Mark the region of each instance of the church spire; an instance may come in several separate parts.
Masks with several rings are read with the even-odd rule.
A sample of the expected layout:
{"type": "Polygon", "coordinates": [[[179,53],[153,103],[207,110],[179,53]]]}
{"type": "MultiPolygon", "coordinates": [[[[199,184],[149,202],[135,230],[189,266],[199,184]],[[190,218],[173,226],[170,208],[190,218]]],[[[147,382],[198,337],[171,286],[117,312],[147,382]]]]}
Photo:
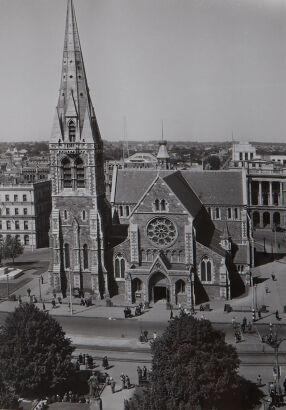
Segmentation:
{"type": "Polygon", "coordinates": [[[66,23],[65,32],[61,79],[59,97],[57,107],[57,116],[60,122],[60,128],[62,131],[62,135],[52,135],[52,139],[55,141],[69,142],[69,128],[71,123],[75,128],[75,136],[71,142],[99,142],[101,139],[89,93],[83,58],[76,19],[73,3],[73,0],[68,0],[67,7],[66,23]],[[83,133],[83,129],[90,128],[88,141],[83,133]]]}

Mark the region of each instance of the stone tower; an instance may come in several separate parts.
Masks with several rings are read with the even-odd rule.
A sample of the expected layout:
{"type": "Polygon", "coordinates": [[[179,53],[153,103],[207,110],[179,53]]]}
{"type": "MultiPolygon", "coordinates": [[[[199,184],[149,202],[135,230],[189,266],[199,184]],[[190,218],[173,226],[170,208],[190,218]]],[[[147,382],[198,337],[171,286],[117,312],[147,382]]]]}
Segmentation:
{"type": "Polygon", "coordinates": [[[107,233],[111,218],[110,206],[105,197],[103,154],[103,144],[89,92],[74,9],[72,0],[68,0],[60,89],[49,147],[50,151],[52,190],[52,207],[50,237],[50,245],[52,252],[50,267],[50,288],[65,293],[70,277],[72,287],[91,292],[99,297],[108,293],[108,284],[105,263],[105,251],[107,243],[107,233]]]}

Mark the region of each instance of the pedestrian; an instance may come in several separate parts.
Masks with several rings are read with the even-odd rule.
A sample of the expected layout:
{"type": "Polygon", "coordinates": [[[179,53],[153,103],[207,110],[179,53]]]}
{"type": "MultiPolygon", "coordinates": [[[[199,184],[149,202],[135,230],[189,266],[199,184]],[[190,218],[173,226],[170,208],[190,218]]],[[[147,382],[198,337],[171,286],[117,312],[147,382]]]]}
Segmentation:
{"type": "Polygon", "coordinates": [[[170,315],[170,320],[174,319],[173,318],[173,312],[171,308],[170,315]]]}
{"type": "Polygon", "coordinates": [[[153,333],[153,340],[155,341],[157,337],[157,333],[155,330],[153,333]]]}
{"type": "Polygon", "coordinates": [[[236,319],[234,316],[232,319],[232,324],[234,327],[236,323],[236,319]]]}
{"type": "MultiPolygon", "coordinates": [[[[142,369],[138,366],[137,368],[138,380],[138,384],[140,387],[143,371],[142,373],[142,369]]],[[[285,380],[286,382],[286,379],[285,380]]]]}
{"type": "Polygon", "coordinates": [[[46,309],[44,301],[42,304],[43,311],[47,310],[46,309]]]}
{"type": "Polygon", "coordinates": [[[28,297],[30,297],[31,291],[31,289],[29,287],[27,290],[28,297]]]}
{"type": "Polygon", "coordinates": [[[142,378],[146,379],[147,377],[147,369],[145,365],[144,366],[142,372],[142,378]]]}
{"type": "Polygon", "coordinates": [[[277,280],[276,279],[275,274],[273,272],[271,275],[273,281],[277,280]]]}
{"type": "Polygon", "coordinates": [[[112,394],[116,393],[115,392],[115,387],[116,383],[114,379],[111,377],[109,378],[111,379],[110,382],[112,394]]]}
{"type": "Polygon", "coordinates": [[[41,283],[42,285],[44,282],[43,277],[44,276],[40,275],[41,283]]]}
{"type": "Polygon", "coordinates": [[[58,303],[61,304],[62,304],[62,300],[60,296],[58,296],[57,300],[58,298],[58,303]]]}
{"type": "Polygon", "coordinates": [[[265,285],[265,293],[268,294],[269,293],[269,289],[268,286],[265,285]]]}
{"type": "Polygon", "coordinates": [[[146,330],[144,330],[143,335],[144,333],[144,338],[145,342],[148,342],[148,331],[146,330]]]}
{"type": "Polygon", "coordinates": [[[120,377],[122,388],[123,391],[125,388],[125,375],[122,373],[120,376],[120,377]]]}
{"type": "Polygon", "coordinates": [[[104,355],[102,362],[102,367],[104,367],[104,369],[107,369],[109,366],[108,360],[106,355],[105,357],[104,355]]]}
{"type": "Polygon", "coordinates": [[[259,308],[258,313],[258,319],[261,319],[261,310],[259,308]]]}
{"type": "Polygon", "coordinates": [[[130,380],[128,375],[125,375],[125,387],[128,389],[131,387],[130,380]]]}
{"type": "Polygon", "coordinates": [[[247,323],[247,319],[245,316],[242,321],[242,326],[241,327],[244,334],[245,332],[247,323]]]}
{"type": "Polygon", "coordinates": [[[56,303],[54,299],[52,299],[52,308],[55,308],[56,307],[56,303]]]}
{"type": "Polygon", "coordinates": [[[279,313],[279,312],[277,309],[275,312],[276,319],[279,320],[280,320],[279,313]]]}
{"type": "Polygon", "coordinates": [[[285,377],[283,384],[284,390],[284,394],[286,394],[286,379],[285,377]]]}
{"type": "Polygon", "coordinates": [[[262,379],[260,373],[257,377],[257,383],[258,387],[262,386],[262,379]]]}

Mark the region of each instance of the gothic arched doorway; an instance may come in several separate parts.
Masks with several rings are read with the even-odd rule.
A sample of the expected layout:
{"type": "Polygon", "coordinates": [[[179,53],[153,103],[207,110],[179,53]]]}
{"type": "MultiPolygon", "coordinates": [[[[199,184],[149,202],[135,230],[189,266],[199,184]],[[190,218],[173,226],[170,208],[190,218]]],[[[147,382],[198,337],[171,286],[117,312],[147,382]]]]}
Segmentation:
{"type": "Polygon", "coordinates": [[[153,274],[149,280],[149,301],[156,302],[159,300],[165,300],[169,302],[170,300],[170,284],[169,280],[166,275],[160,272],[157,272],[153,274]]]}

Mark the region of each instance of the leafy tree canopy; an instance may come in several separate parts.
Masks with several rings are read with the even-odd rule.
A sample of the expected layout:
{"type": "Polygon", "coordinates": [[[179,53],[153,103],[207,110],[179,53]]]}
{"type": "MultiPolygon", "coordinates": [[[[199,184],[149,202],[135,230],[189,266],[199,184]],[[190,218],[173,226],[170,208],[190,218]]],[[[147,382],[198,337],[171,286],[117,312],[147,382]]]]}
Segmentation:
{"type": "Polygon", "coordinates": [[[35,305],[26,303],[16,308],[14,312],[8,315],[0,332],[0,377],[20,395],[46,394],[51,391],[61,390],[72,374],[74,368],[71,361],[71,355],[74,349],[71,345],[70,339],[66,338],[64,333],[59,323],[45,312],[39,310],[35,305]]]}
{"type": "Polygon", "coordinates": [[[206,169],[215,170],[219,170],[221,165],[221,163],[220,158],[216,155],[211,155],[206,159],[205,163],[205,167],[206,169]]]}
{"type": "Polygon", "coordinates": [[[260,393],[255,385],[238,376],[239,359],[235,348],[224,341],[224,334],[214,329],[209,321],[205,320],[200,321],[189,315],[182,315],[182,317],[174,319],[169,325],[162,336],[156,339],[152,345],[152,379],[148,390],[145,396],[145,403],[138,394],[133,403],[128,403],[128,409],[133,409],[187,410],[196,409],[239,410],[250,409],[252,404],[259,403],[260,393]]]}
{"type": "Polygon", "coordinates": [[[24,248],[21,243],[19,239],[15,236],[11,236],[13,237],[7,235],[5,241],[1,243],[1,252],[2,256],[6,259],[8,259],[12,258],[14,263],[14,259],[18,256],[22,254],[23,254],[24,248]]]}

